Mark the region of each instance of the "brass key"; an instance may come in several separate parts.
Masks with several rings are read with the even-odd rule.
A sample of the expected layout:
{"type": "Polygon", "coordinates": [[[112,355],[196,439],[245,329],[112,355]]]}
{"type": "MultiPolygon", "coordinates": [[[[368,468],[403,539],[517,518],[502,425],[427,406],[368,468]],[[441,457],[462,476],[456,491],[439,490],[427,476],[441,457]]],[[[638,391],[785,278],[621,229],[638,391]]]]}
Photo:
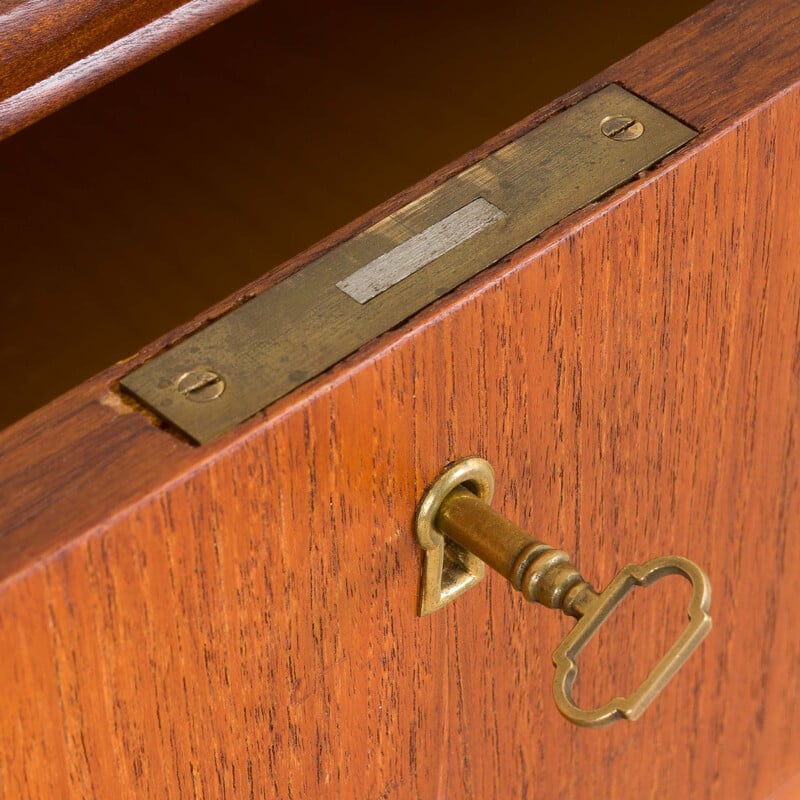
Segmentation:
{"type": "Polygon", "coordinates": [[[589,727],[605,726],[621,718],[635,720],[641,715],[711,630],[710,606],[711,590],[708,578],[698,564],[679,556],[660,556],[641,565],[633,564],[624,567],[602,592],[597,593],[570,562],[568,554],[538,540],[490,507],[495,480],[490,464],[474,456],[449,465],[427,491],[416,514],[417,537],[426,551],[419,613],[423,616],[447,604],[481,579],[486,563],[509,580],[529,600],[556,609],[579,620],[552,654],[555,667],[554,698],[559,711],[574,724],[589,727]],[[616,697],[601,707],[589,710],[578,707],[571,697],[577,670],[575,658],[633,587],[647,587],[663,577],[674,574],[684,576],[693,586],[688,626],[631,697],[616,697]]]}

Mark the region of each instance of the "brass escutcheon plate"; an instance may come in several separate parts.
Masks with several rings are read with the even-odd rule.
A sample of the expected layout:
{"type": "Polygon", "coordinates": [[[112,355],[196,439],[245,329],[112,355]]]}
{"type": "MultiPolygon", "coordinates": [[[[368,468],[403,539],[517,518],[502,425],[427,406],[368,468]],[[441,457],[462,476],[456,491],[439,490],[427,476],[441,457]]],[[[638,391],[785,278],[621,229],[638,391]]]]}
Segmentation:
{"type": "Polygon", "coordinates": [[[481,581],[485,575],[485,564],[481,559],[456,543],[447,540],[437,529],[435,523],[436,517],[443,500],[457,487],[466,486],[487,504],[491,502],[494,492],[494,473],[489,463],[480,457],[467,457],[448,465],[430,486],[421,500],[416,516],[416,536],[425,552],[420,594],[419,615],[425,616],[441,609],[481,581]]]}

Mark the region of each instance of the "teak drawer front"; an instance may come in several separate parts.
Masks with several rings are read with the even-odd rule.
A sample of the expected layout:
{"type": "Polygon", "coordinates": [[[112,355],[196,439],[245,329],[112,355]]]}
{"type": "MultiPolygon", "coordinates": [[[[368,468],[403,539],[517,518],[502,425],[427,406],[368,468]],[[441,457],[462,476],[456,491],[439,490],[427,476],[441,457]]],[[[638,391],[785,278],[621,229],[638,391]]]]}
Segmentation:
{"type": "MultiPolygon", "coordinates": [[[[208,445],[195,448],[120,402],[114,386],[135,365],[187,332],[174,333],[127,364],[116,366],[1,435],[0,583],[0,794],[10,797],[236,797],[317,798],[663,797],[766,798],[800,770],[796,699],[800,680],[800,646],[791,612],[800,574],[800,352],[800,148],[800,11],[794,3],[717,4],[576,92],[415,189],[414,196],[599,86],[616,81],[701,131],[697,139],[638,179],[566,220],[324,374],[208,445]],[[598,731],[576,729],[560,718],[551,700],[551,651],[567,627],[555,613],[528,605],[494,574],[440,613],[417,617],[421,552],[412,532],[415,504],[444,463],[469,454],[483,455],[498,469],[497,509],[575,555],[586,576],[602,587],[624,564],[675,551],[703,564],[713,583],[714,632],[641,721],[598,731]]],[[[581,695],[598,701],[659,657],[671,638],[661,605],[649,604],[631,620],[632,630],[651,632],[622,647],[602,644],[594,672],[581,674],[581,695]]],[[[407,193],[326,244],[338,241],[408,201],[407,193]]],[[[680,610],[684,596],[670,585],[662,596],[680,610]]]]}

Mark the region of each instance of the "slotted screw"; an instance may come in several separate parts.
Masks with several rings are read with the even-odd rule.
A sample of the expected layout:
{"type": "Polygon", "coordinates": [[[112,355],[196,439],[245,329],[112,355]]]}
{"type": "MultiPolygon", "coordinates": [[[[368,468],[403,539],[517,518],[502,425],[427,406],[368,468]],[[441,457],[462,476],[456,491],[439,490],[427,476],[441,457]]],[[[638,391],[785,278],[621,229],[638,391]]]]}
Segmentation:
{"type": "Polygon", "coordinates": [[[209,369],[195,369],[184,374],[179,378],[176,389],[188,399],[194,402],[209,402],[218,398],[225,391],[225,382],[221,375],[209,369]]]}
{"type": "Polygon", "coordinates": [[[644,127],[642,123],[632,117],[622,116],[608,116],[601,121],[601,131],[606,137],[616,141],[630,141],[638,138],[644,133],[644,127]]]}

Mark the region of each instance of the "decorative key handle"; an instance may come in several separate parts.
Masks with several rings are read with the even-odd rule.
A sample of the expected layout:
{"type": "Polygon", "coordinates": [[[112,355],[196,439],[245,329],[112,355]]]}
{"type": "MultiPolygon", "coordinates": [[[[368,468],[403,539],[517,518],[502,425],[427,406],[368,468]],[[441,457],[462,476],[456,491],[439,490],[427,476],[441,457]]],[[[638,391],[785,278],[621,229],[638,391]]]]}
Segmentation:
{"type": "Polygon", "coordinates": [[[416,516],[417,537],[426,552],[421,591],[420,615],[426,615],[446,605],[483,578],[486,563],[502,574],[530,601],[561,610],[579,621],[552,653],[555,667],[554,696],[559,712],[579,726],[596,727],[607,725],[621,718],[636,721],[712,629],[709,613],[711,590],[707,576],[694,562],[679,556],[661,556],[641,565],[634,564],[624,567],[603,591],[597,594],[570,562],[568,554],[539,541],[488,506],[494,491],[494,474],[489,462],[473,456],[448,465],[424,495],[416,516]],[[601,707],[589,710],[578,707],[572,699],[572,687],[577,673],[576,658],[582,649],[633,588],[649,586],[664,576],[678,574],[692,583],[693,595],[688,609],[689,623],[672,647],[630,697],[617,697],[601,707]]]}

